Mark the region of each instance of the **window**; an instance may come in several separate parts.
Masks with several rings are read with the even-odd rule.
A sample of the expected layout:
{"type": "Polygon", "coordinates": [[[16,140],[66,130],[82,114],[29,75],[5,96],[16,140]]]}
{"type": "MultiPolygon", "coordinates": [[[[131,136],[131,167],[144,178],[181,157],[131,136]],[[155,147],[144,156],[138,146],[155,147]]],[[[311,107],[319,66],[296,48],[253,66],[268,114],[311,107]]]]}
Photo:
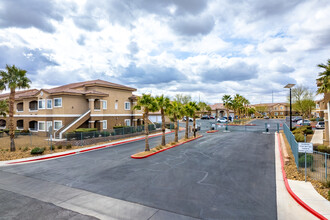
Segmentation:
{"type": "Polygon", "coordinates": [[[277,107],[275,107],[275,110],[277,110],[277,107]]]}
{"type": "Polygon", "coordinates": [[[39,121],[38,124],[38,131],[45,131],[45,122],[43,121],[39,121]]]}
{"type": "Polygon", "coordinates": [[[130,110],[130,102],[125,102],[125,110],[130,110]]]}
{"type": "Polygon", "coordinates": [[[283,110],[283,106],[281,106],[280,109],[283,110]]]}
{"type": "Polygon", "coordinates": [[[273,113],[276,115],[274,116],[278,116],[278,112],[273,113]]]}
{"type": "Polygon", "coordinates": [[[130,124],[131,120],[129,119],[125,119],[124,122],[125,122],[125,126],[131,126],[131,122],[130,124]]]}
{"type": "Polygon", "coordinates": [[[283,112],[282,112],[279,114],[283,115],[283,112]]]}
{"type": "Polygon", "coordinates": [[[47,99],[47,109],[52,109],[52,100],[51,99],[47,99]]]}
{"type": "Polygon", "coordinates": [[[54,98],[54,107],[62,107],[62,98],[54,98]]]}
{"type": "Polygon", "coordinates": [[[102,107],[103,109],[107,109],[107,101],[106,100],[102,100],[102,107]]]}
{"type": "Polygon", "coordinates": [[[38,103],[38,109],[45,109],[45,100],[39,100],[38,103]]]}
{"type": "Polygon", "coordinates": [[[57,130],[61,128],[62,126],[62,121],[54,121],[54,130],[57,130]]]}
{"type": "Polygon", "coordinates": [[[115,105],[115,109],[118,109],[118,100],[116,100],[115,105]]]}
{"type": "Polygon", "coordinates": [[[51,126],[52,126],[52,121],[47,121],[46,124],[46,131],[49,131],[51,126]]]}
{"type": "Polygon", "coordinates": [[[103,120],[103,129],[107,129],[107,120],[103,120]]]}
{"type": "Polygon", "coordinates": [[[320,108],[319,107],[319,104],[316,104],[316,109],[320,108]]]}

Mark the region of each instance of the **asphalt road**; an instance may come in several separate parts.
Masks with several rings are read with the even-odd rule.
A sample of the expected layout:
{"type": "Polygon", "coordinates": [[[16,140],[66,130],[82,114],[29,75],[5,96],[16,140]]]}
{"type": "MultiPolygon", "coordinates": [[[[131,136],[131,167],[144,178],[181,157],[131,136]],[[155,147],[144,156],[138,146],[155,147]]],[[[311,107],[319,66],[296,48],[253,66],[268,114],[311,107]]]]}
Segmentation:
{"type": "MultiPolygon", "coordinates": [[[[144,148],[144,141],[140,141],[78,155],[41,162],[0,168],[5,171],[61,184],[75,188],[83,189],[91,192],[156,208],[192,217],[204,219],[277,219],[274,153],[274,136],[255,132],[235,132],[227,133],[219,132],[212,134],[205,134],[202,138],[161,153],[146,159],[139,160],[131,159],[130,155],[144,148]]],[[[161,138],[157,137],[150,140],[151,146],[159,145],[161,138]]]]}

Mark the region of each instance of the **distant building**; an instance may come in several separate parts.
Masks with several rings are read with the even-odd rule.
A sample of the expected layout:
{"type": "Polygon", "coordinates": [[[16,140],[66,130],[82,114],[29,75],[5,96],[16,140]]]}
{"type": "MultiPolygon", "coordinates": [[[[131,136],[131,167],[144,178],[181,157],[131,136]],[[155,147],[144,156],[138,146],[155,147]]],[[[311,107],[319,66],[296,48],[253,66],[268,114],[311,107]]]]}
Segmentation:
{"type": "MultiPolygon", "coordinates": [[[[265,106],[266,110],[265,109],[264,115],[266,115],[272,117],[280,117],[289,116],[290,114],[290,109],[289,104],[285,103],[263,103],[259,104],[255,104],[250,106],[255,108],[258,107],[265,106]]],[[[256,113],[256,116],[261,116],[260,113],[256,113]]],[[[293,111],[292,115],[296,115],[296,112],[293,111]]]]}
{"type": "MultiPolygon", "coordinates": [[[[217,118],[222,117],[227,117],[227,113],[226,109],[223,104],[224,103],[216,103],[212,105],[208,105],[211,107],[211,111],[210,114],[215,117],[217,118]]],[[[229,110],[229,116],[234,117],[234,112],[233,110],[229,110]]]]}

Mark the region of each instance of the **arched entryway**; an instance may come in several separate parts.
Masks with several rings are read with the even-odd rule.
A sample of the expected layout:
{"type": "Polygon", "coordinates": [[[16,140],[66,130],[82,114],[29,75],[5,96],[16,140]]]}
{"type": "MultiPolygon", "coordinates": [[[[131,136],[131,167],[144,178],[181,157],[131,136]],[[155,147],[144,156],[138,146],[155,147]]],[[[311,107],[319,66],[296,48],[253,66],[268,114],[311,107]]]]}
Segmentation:
{"type": "Polygon", "coordinates": [[[37,121],[30,121],[29,124],[29,130],[33,131],[37,131],[38,129],[38,125],[37,121]]]}
{"type": "Polygon", "coordinates": [[[0,119],[0,129],[5,129],[6,127],[6,120],[0,119]]]}
{"type": "Polygon", "coordinates": [[[23,130],[24,128],[24,120],[17,120],[16,126],[18,130],[23,130]]]}

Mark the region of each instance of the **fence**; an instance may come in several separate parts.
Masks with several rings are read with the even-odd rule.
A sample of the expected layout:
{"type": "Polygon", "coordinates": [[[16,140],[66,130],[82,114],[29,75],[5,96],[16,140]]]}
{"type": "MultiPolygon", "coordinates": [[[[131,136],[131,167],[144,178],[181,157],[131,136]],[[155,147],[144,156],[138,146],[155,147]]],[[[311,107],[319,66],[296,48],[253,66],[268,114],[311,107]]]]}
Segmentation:
{"type": "MultiPolygon", "coordinates": [[[[325,153],[316,151],[313,151],[313,154],[308,154],[306,158],[307,175],[314,179],[315,179],[322,182],[327,182],[329,179],[330,158],[330,154],[325,153]]],[[[303,153],[299,153],[298,150],[298,143],[295,139],[295,137],[292,133],[289,128],[285,123],[283,126],[284,133],[288,141],[293,154],[298,171],[305,172],[305,154],[303,153]]]]}

